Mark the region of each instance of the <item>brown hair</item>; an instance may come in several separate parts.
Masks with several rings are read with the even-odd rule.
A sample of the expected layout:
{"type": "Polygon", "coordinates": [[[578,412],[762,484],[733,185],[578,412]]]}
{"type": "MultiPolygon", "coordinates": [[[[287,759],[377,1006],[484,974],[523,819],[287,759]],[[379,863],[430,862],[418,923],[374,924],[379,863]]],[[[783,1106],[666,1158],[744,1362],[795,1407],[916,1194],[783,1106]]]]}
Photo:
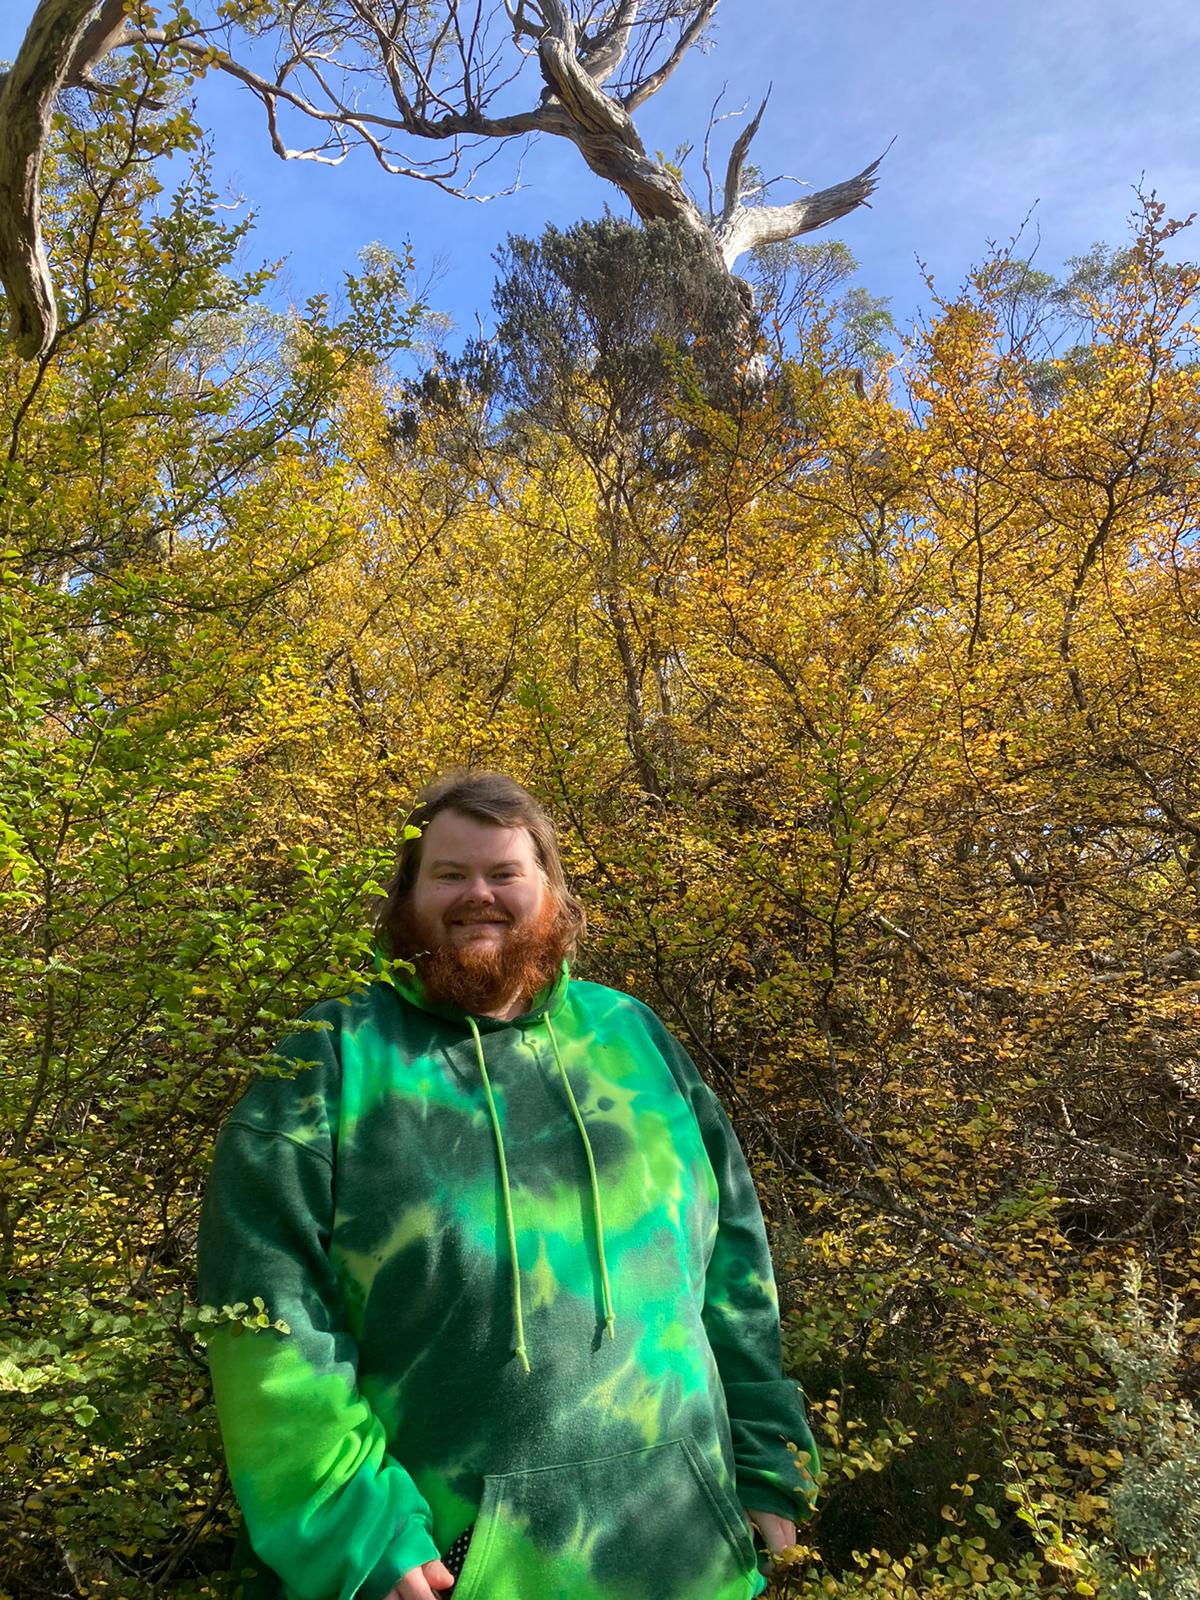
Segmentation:
{"type": "Polygon", "coordinates": [[[402,838],[396,868],[386,888],[386,897],[374,923],[377,935],[394,952],[400,913],[415,884],[421,861],[424,831],[437,814],[450,809],[481,823],[502,827],[524,827],[531,836],[537,861],[550,894],[566,916],[570,929],[566,954],[572,956],[585,929],[584,908],[568,889],[552,822],[535,797],[509,776],[495,771],[456,769],[432,782],[419,792],[405,824],[422,830],[416,837],[402,838]]]}

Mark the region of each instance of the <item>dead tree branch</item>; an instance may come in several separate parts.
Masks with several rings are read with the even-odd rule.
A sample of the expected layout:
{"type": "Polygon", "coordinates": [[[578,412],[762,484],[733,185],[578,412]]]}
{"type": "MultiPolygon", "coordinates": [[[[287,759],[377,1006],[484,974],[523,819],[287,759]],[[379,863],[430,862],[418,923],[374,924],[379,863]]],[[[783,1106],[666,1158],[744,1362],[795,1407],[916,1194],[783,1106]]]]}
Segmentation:
{"type": "Polygon", "coordinates": [[[275,65],[260,62],[261,39],[247,10],[247,40],[255,40],[254,66],[238,56],[238,18],[217,14],[179,29],[142,26],[121,0],[41,0],[12,71],[0,84],[0,278],[8,298],[9,334],[25,357],[46,353],[56,333],[53,287],[39,228],[38,179],[56,97],[66,85],[99,92],[92,70],[115,51],[136,45],[174,52],[202,72],[219,71],[241,83],[263,106],[269,142],[280,158],[338,165],[355,148],[365,148],[385,171],[436,184],[452,193],[479,200],[471,185],[488,158],[475,152],[539,132],[571,140],[593,172],[622,190],[640,220],[679,220],[731,276],[739,257],[758,246],[819,228],[866,202],[875,185],[876,160],[857,176],[787,205],[743,204],[742,179],[748,150],[762,123],[766,99],[731,150],[720,216],[699,207],[668,163],[647,154],[633,116],[669,80],[712,22],[720,0],[691,0],[679,8],[647,0],[492,0],[467,11],[454,0],[427,7],[396,6],[385,0],[331,0],[315,10],[309,0],[288,0],[274,25],[275,65]],[[520,109],[492,115],[498,97],[521,79],[535,63],[541,91],[520,109]],[[295,140],[293,128],[317,129],[316,138],[295,140]]]}

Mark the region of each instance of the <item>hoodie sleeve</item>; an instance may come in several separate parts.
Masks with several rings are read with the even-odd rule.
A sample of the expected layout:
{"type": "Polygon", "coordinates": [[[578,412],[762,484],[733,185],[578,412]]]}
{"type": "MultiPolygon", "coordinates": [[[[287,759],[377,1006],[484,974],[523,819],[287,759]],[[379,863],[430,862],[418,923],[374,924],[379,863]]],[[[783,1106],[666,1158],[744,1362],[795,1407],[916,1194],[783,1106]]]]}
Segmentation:
{"type": "Polygon", "coordinates": [[[690,1099],[719,1189],[719,1224],[707,1270],[703,1321],[720,1373],[730,1419],[739,1500],[745,1508],[772,1512],[796,1521],[811,1515],[819,1461],[799,1385],[783,1376],[778,1299],[763,1218],[750,1171],[726,1114],[686,1052],[664,1028],[675,1077],[690,1099]]]}
{"type": "MultiPolygon", "coordinates": [[[[340,1067],[335,1026],[296,1034],[280,1048],[279,1055],[308,1064],[293,1077],[260,1077],[240,1101],[219,1136],[200,1221],[198,1249],[200,1303],[218,1308],[261,1299],[271,1320],[286,1323],[288,1332],[220,1323],[209,1339],[208,1352],[217,1412],[233,1487],[256,1555],[280,1576],[296,1600],[380,1600],[406,1571],[438,1556],[428,1506],[405,1469],[387,1453],[383,1426],[357,1388],[357,1348],[341,1317],[341,1298],[328,1253],[332,1223],[334,1138],[340,1067]]],[[[330,1017],[324,1006],[309,1017],[330,1017]]]]}

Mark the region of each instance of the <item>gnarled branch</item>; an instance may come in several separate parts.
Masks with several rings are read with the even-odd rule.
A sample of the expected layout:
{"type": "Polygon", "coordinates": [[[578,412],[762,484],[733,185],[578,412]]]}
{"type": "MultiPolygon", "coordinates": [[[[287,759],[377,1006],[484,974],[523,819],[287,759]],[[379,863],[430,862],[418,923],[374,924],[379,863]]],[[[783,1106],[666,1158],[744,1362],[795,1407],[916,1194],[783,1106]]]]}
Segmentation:
{"type": "Polygon", "coordinates": [[[640,5],[640,0],[622,0],[615,14],[595,36],[580,40],[579,57],[581,64],[598,84],[603,84],[614,74],[625,58],[640,5]]]}
{"type": "Polygon", "coordinates": [[[713,230],[718,248],[727,267],[731,270],[738,259],[749,250],[765,244],[793,238],[826,225],[867,202],[876,187],[876,172],[883,158],[882,154],[855,177],[786,205],[766,206],[736,206],[719,219],[713,230]]]}
{"type": "Polygon", "coordinates": [[[242,83],[263,105],[270,143],[280,158],[338,164],[354,146],[364,146],[386,171],[427,181],[466,198],[487,199],[469,191],[483,158],[458,177],[468,150],[538,132],[570,139],[594,172],[623,191],[640,220],[679,220],[731,275],[740,256],[757,245],[820,228],[864,203],[874,188],[877,160],[855,177],[785,206],[743,205],[741,191],[746,155],[763,118],[766,100],[731,149],[720,217],[701,210],[667,162],[648,156],[632,114],[665,84],[712,20],[720,0],[690,0],[679,8],[645,8],[644,1],[498,0],[490,18],[477,5],[470,27],[460,26],[457,4],[409,9],[374,0],[342,0],[314,11],[310,0],[288,0],[278,23],[280,42],[274,68],[253,66],[224,48],[236,25],[225,17],[179,30],[142,26],[126,18],[125,0],[41,0],[10,75],[0,83],[0,277],[9,301],[9,332],[23,356],[45,355],[56,336],[53,289],[38,222],[38,176],[55,97],[68,84],[96,91],[91,69],[113,50],[138,44],[170,49],[242,83]],[[489,116],[489,106],[535,59],[544,85],[538,102],[515,113],[489,116]],[[319,130],[310,143],[293,143],[281,125],[281,115],[319,130]],[[498,19],[513,42],[506,65],[490,22],[498,19]],[[365,76],[385,98],[360,95],[354,86],[365,76]],[[441,150],[423,160],[412,151],[413,142],[441,150]]]}

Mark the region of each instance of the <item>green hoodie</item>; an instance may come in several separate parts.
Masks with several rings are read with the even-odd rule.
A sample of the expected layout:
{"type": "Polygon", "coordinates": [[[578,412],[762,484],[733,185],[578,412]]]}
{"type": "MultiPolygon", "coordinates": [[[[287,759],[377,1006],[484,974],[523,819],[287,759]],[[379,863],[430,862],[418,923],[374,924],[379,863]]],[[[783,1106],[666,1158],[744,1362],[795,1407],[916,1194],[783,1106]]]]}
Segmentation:
{"type": "Polygon", "coordinates": [[[749,1600],[764,1588],[740,1505],[796,1518],[808,1512],[817,1460],[798,1387],[781,1376],[777,1301],[760,1210],[746,1165],[724,1113],[685,1052],[649,1009],[622,993],[569,978],[566,970],[529,1013],[509,1023],[427,1002],[417,986],[376,982],[351,998],[318,1004],[280,1050],[300,1071],[256,1079],[220,1134],[200,1226],[200,1300],[219,1307],[260,1298],[287,1333],[220,1324],[208,1344],[215,1397],[233,1485],[259,1572],[248,1592],[306,1600],[379,1600],[407,1570],[437,1557],[472,1523],[475,1530],[453,1600],[749,1600]]]}

